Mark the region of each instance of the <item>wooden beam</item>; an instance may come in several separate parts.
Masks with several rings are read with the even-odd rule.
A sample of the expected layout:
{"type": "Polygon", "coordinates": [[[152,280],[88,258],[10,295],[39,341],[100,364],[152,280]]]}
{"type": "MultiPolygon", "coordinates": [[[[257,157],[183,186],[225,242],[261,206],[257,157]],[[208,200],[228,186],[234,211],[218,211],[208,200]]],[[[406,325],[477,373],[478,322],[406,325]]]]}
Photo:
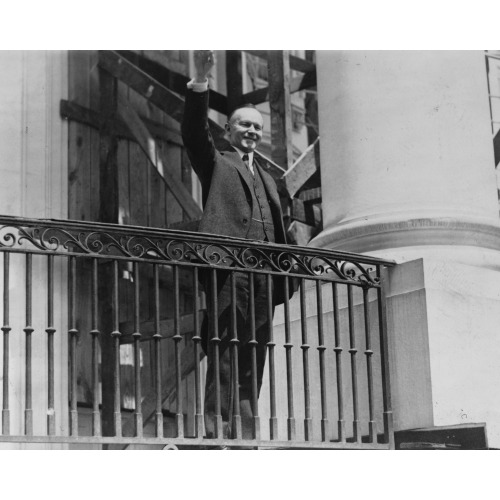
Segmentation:
{"type": "MultiPolygon", "coordinates": [[[[184,103],[183,99],[159,83],[120,55],[113,51],[99,51],[99,65],[127,85],[133,89],[171,117],[180,123],[182,119],[184,111],[184,103]]],[[[225,141],[222,136],[224,129],[210,119],[209,126],[216,145],[221,146],[225,141]]]]}
{"type": "MultiPolygon", "coordinates": [[[[75,121],[81,124],[89,126],[97,130],[99,130],[103,121],[103,119],[100,113],[80,105],[73,101],[61,100],[60,103],[60,116],[65,119],[75,121]]],[[[119,124],[115,123],[114,127],[117,134],[121,132],[119,124]]]]}
{"type": "Polygon", "coordinates": [[[100,196],[99,221],[109,223],[117,223],[119,211],[118,188],[117,139],[115,128],[118,102],[117,91],[117,81],[104,71],[100,71],[100,105],[102,112],[102,119],[100,125],[100,196]]]}
{"type": "Polygon", "coordinates": [[[122,121],[128,129],[135,142],[139,145],[149,160],[163,177],[163,164],[158,158],[156,148],[156,143],[138,114],[131,105],[132,104],[120,95],[118,106],[118,114],[122,121]]]}
{"type": "MultiPolygon", "coordinates": [[[[138,68],[165,87],[179,94],[184,95],[186,89],[186,85],[190,79],[186,76],[168,69],[159,63],[131,51],[120,50],[116,53],[122,56],[138,68]]],[[[210,94],[210,108],[223,114],[227,114],[228,110],[228,100],[225,96],[211,89],[210,94]]]]}
{"type": "Polygon", "coordinates": [[[120,100],[119,105],[119,113],[129,129],[131,133],[149,160],[155,167],[163,178],[173,195],[190,219],[199,219],[203,212],[193,199],[191,194],[184,185],[181,179],[169,172],[168,164],[163,157],[160,148],[158,148],[153,138],[137,113],[128,102],[124,100],[120,100]]]}
{"type": "Polygon", "coordinates": [[[180,133],[176,130],[167,128],[164,124],[155,121],[148,118],[143,115],[139,114],[141,119],[148,129],[152,136],[165,142],[169,142],[179,146],[183,146],[183,142],[180,133]]]}
{"type": "MultiPolygon", "coordinates": [[[[317,92],[307,92],[304,99],[305,117],[305,124],[307,129],[308,143],[312,144],[319,135],[318,114],[318,107],[317,92]]],[[[309,61],[315,61],[315,50],[306,50],[306,59],[309,61]]],[[[320,165],[319,161],[319,157],[317,157],[318,166],[320,165]]]]}
{"type": "Polygon", "coordinates": [[[301,200],[305,203],[313,204],[317,203],[321,203],[322,199],[321,189],[322,188],[318,187],[302,191],[301,192],[298,197],[301,200]]]}
{"type": "Polygon", "coordinates": [[[296,77],[291,80],[290,93],[294,93],[298,91],[314,87],[316,87],[317,83],[317,78],[316,71],[312,71],[300,76],[296,77]]]}
{"type": "MultiPolygon", "coordinates": [[[[80,105],[72,101],[60,100],[60,114],[62,118],[84,124],[97,130],[101,127],[102,115],[98,112],[80,105]]],[[[163,141],[173,143],[182,146],[183,144],[180,134],[176,131],[171,130],[161,123],[152,120],[140,114],[138,115],[146,126],[152,136],[163,141]]],[[[135,141],[135,137],[131,133],[128,127],[118,115],[114,124],[115,133],[118,137],[132,141],[135,141]]]]}
{"type": "Polygon", "coordinates": [[[254,154],[258,157],[259,161],[259,165],[261,166],[277,181],[282,178],[286,171],[286,170],[268,158],[259,151],[255,151],[254,154]]]}
{"type": "Polygon", "coordinates": [[[99,66],[126,84],[177,121],[181,123],[183,115],[184,104],[182,99],[138,68],[116,52],[112,51],[99,51],[99,66]]]}
{"type": "MultiPolygon", "coordinates": [[[[317,83],[315,70],[313,71],[291,79],[290,86],[290,93],[292,94],[298,91],[313,87],[315,87],[317,83]]],[[[269,101],[269,87],[265,87],[245,94],[242,97],[242,103],[250,103],[255,105],[269,101]]]]}
{"type": "MultiPolygon", "coordinates": [[[[118,141],[114,126],[116,119],[118,101],[117,82],[109,73],[101,69],[99,73],[100,107],[102,114],[102,120],[100,125],[99,166],[100,170],[99,211],[99,222],[112,223],[118,223],[119,211],[118,174],[118,166],[117,157],[118,141]]],[[[111,334],[114,329],[113,320],[114,315],[113,302],[113,262],[107,262],[100,266],[98,289],[99,301],[99,322],[101,350],[102,392],[102,430],[104,436],[113,436],[117,431],[114,421],[114,370],[116,359],[114,348],[114,340],[111,334]]]]}
{"type": "Polygon", "coordinates": [[[226,76],[227,112],[229,113],[235,109],[240,104],[243,93],[242,62],[242,55],[241,51],[233,50],[226,50],[226,76]]]}
{"type": "Polygon", "coordinates": [[[269,51],[268,62],[269,100],[271,116],[271,142],[272,160],[286,170],[292,166],[293,162],[292,129],[292,118],[290,88],[290,78],[289,55],[288,51],[269,51]]]}
{"type": "MultiPolygon", "coordinates": [[[[290,55],[290,69],[298,71],[305,73],[313,71],[316,71],[316,67],[314,63],[303,59],[296,56],[290,55]]],[[[256,56],[261,58],[265,60],[269,60],[269,52],[277,52],[275,51],[251,50],[245,50],[245,52],[256,56]]]]}
{"type": "MultiPolygon", "coordinates": [[[[163,66],[172,71],[182,75],[187,75],[189,71],[188,70],[188,65],[184,62],[178,60],[173,57],[170,53],[172,51],[156,50],[141,50],[140,53],[146,58],[151,60],[163,66]]],[[[134,52],[138,52],[140,51],[132,51],[134,52]]]]}
{"type": "Polygon", "coordinates": [[[284,189],[290,198],[293,198],[296,194],[312,175],[318,170],[317,163],[317,157],[319,157],[319,137],[314,143],[310,145],[300,157],[296,161],[290,169],[288,170],[280,181],[284,189]]]}
{"type": "Polygon", "coordinates": [[[290,215],[291,220],[296,220],[305,224],[316,227],[322,223],[322,212],[320,206],[306,203],[299,199],[295,198],[292,199],[290,215]]]}
{"type": "Polygon", "coordinates": [[[269,101],[269,87],[259,89],[243,94],[242,99],[242,104],[252,104],[257,105],[269,101]]]}

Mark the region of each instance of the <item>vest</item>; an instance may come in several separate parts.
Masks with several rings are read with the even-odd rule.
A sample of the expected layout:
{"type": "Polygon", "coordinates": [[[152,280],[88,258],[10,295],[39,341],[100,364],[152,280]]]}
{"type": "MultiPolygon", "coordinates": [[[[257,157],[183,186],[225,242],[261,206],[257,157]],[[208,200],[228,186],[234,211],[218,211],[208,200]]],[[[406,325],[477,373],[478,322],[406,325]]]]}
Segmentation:
{"type": "Polygon", "coordinates": [[[247,239],[251,239],[263,241],[275,242],[275,236],[274,227],[271,210],[263,182],[257,168],[254,168],[252,196],[252,213],[249,230],[247,235],[247,239]]]}

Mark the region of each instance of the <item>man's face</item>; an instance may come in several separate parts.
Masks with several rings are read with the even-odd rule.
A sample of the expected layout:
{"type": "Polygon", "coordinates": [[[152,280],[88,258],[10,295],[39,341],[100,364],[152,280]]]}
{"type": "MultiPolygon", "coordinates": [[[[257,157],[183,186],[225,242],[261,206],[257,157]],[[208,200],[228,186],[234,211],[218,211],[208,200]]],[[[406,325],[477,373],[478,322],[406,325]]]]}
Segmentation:
{"type": "Polygon", "coordinates": [[[262,139],[263,119],[259,111],[252,108],[242,108],[235,111],[226,125],[226,129],[227,137],[231,145],[234,146],[247,153],[254,151],[262,139]]]}

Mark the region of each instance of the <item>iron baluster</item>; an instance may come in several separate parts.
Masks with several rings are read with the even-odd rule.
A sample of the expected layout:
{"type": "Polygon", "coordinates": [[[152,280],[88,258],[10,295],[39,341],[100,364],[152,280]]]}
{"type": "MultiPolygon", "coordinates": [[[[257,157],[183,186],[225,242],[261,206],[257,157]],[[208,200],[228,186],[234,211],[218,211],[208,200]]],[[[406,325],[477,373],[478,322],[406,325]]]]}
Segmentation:
{"type": "Polygon", "coordinates": [[[11,328],[9,325],[10,320],[9,315],[10,303],[9,277],[10,271],[10,255],[7,251],[4,255],[4,264],[3,269],[4,273],[3,278],[3,324],[2,328],[3,334],[3,395],[2,418],[2,435],[10,435],[10,418],[9,395],[9,355],[10,351],[9,344],[9,335],[11,328]]]}
{"type": "Polygon", "coordinates": [[[135,409],[134,413],[135,431],[135,435],[142,438],[143,430],[142,401],[141,388],[141,360],[140,341],[141,337],[140,328],[140,287],[139,264],[134,261],[134,332],[132,336],[133,338],[134,362],[134,369],[135,409]]]}
{"type": "Polygon", "coordinates": [[[193,327],[194,337],[193,335],[194,351],[195,391],[195,437],[203,437],[203,419],[201,393],[200,371],[201,353],[201,342],[199,320],[200,307],[199,302],[198,268],[194,267],[193,270],[193,327]]]}
{"type": "Polygon", "coordinates": [[[163,424],[162,401],[161,363],[161,343],[162,337],[160,329],[160,305],[159,282],[159,265],[153,265],[154,275],[154,336],[154,348],[155,364],[154,362],[156,411],[155,410],[156,437],[163,437],[163,424]]]}
{"type": "Polygon", "coordinates": [[[287,387],[288,416],[287,421],[288,440],[292,441],[296,439],[296,425],[294,413],[293,384],[293,370],[292,351],[293,345],[291,341],[290,322],[289,286],[289,278],[285,275],[284,282],[284,309],[285,331],[285,342],[284,347],[286,351],[287,387]]]}
{"type": "Polygon", "coordinates": [[[359,424],[358,390],[357,375],[357,357],[356,359],[357,352],[355,335],[353,301],[353,296],[352,285],[347,285],[348,309],[350,347],[349,352],[351,356],[351,370],[352,386],[353,408],[353,438],[356,443],[361,443],[361,438],[359,424]]]}
{"type": "Polygon", "coordinates": [[[304,407],[305,411],[304,418],[304,430],[305,440],[308,441],[312,439],[312,424],[310,398],[309,362],[308,352],[310,347],[308,344],[307,321],[305,288],[305,282],[304,278],[301,278],[300,287],[300,300],[301,322],[302,345],[301,343],[303,362],[304,392],[304,407]]]}
{"type": "Polygon", "coordinates": [[[50,436],[55,434],[55,415],[54,392],[54,387],[55,383],[54,376],[54,336],[55,332],[54,323],[54,255],[48,255],[48,265],[47,269],[48,279],[48,298],[47,302],[48,310],[48,327],[46,328],[47,338],[48,366],[48,398],[47,421],[47,432],[50,436]]]}
{"type": "Polygon", "coordinates": [[[218,311],[217,288],[217,273],[216,269],[211,269],[211,297],[212,301],[211,305],[212,311],[212,337],[210,341],[213,345],[213,361],[215,381],[215,413],[214,417],[215,421],[215,433],[217,438],[222,438],[223,434],[221,408],[220,379],[220,369],[219,350],[220,340],[218,330],[218,311]]]}
{"type": "Polygon", "coordinates": [[[113,331],[110,333],[113,340],[114,358],[113,377],[113,386],[114,426],[115,436],[122,437],[121,401],[120,378],[120,341],[121,333],[119,330],[119,269],[117,260],[113,260],[113,331]]]}
{"type": "Polygon", "coordinates": [[[174,288],[174,334],[173,338],[174,342],[175,360],[176,384],[176,423],[177,437],[184,437],[183,397],[182,386],[181,359],[181,345],[182,337],[180,333],[180,328],[179,293],[179,271],[178,266],[174,266],[173,270],[174,288]]]}
{"type": "Polygon", "coordinates": [[[231,392],[233,404],[230,407],[230,413],[232,410],[232,417],[231,421],[232,431],[232,437],[236,439],[242,439],[242,427],[240,411],[239,382],[238,346],[239,344],[237,326],[237,313],[236,290],[236,276],[234,272],[231,272],[231,335],[232,337],[229,342],[231,351],[232,373],[233,371],[231,392]]]}
{"type": "Polygon", "coordinates": [[[26,327],[24,328],[26,345],[25,347],[26,351],[25,368],[25,434],[31,436],[33,435],[33,420],[32,397],[32,335],[34,331],[32,324],[32,254],[26,254],[26,327]]]}
{"type": "Polygon", "coordinates": [[[70,430],[72,436],[78,436],[78,422],[77,399],[77,377],[76,356],[77,338],[78,332],[76,328],[76,256],[69,257],[69,279],[68,310],[69,308],[68,320],[70,328],[68,332],[69,338],[69,370],[70,408],[69,412],[70,430]]]}
{"type": "Polygon", "coordinates": [[[251,346],[251,365],[252,387],[252,404],[253,426],[253,436],[255,440],[260,440],[260,421],[258,403],[258,393],[257,370],[257,355],[258,343],[256,339],[255,308],[255,277],[254,273],[249,273],[249,313],[250,325],[251,339],[249,343],[251,346]]]}
{"type": "Polygon", "coordinates": [[[101,436],[101,424],[99,406],[99,343],[98,316],[98,260],[93,257],[92,262],[91,299],[91,329],[90,333],[92,337],[92,418],[92,436],[101,436]]]}
{"type": "Polygon", "coordinates": [[[267,314],[269,333],[269,340],[267,344],[268,348],[269,369],[270,391],[270,439],[274,440],[278,438],[278,421],[276,411],[276,392],[275,369],[274,349],[276,345],[274,341],[273,322],[273,283],[271,274],[266,274],[267,296],[267,314]]]}
{"type": "Polygon", "coordinates": [[[342,350],[340,336],[339,308],[338,303],[338,289],[336,283],[332,283],[333,315],[334,326],[335,344],[334,350],[336,359],[337,398],[338,406],[338,438],[341,443],[345,443],[346,441],[344,411],[343,383],[342,368],[342,350]]]}
{"type": "Polygon", "coordinates": [[[368,396],[369,410],[369,439],[371,443],[375,442],[377,438],[377,434],[374,410],[373,374],[372,359],[374,353],[371,346],[370,318],[369,305],[368,287],[363,287],[363,298],[364,312],[365,334],[366,348],[365,352],[367,367],[368,396]]]}
{"type": "Polygon", "coordinates": [[[322,282],[318,280],[316,283],[317,311],[318,331],[318,341],[319,365],[320,381],[321,403],[321,410],[322,414],[321,425],[321,431],[322,441],[327,441],[328,437],[328,428],[327,399],[325,365],[325,355],[326,347],[324,343],[323,312],[322,287],[322,282]]]}

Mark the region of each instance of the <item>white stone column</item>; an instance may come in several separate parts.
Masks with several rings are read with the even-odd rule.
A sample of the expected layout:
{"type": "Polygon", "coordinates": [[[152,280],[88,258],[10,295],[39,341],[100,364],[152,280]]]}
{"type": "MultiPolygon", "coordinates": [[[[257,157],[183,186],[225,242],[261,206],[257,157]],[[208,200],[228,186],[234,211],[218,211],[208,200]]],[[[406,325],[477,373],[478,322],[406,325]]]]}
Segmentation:
{"type": "Polygon", "coordinates": [[[415,247],[432,245],[433,255],[454,253],[461,262],[500,266],[497,197],[484,54],[479,51],[318,51],[319,124],[321,133],[322,187],[329,195],[323,197],[324,230],[312,244],[325,247],[384,255],[403,261],[422,256],[422,248],[414,251],[415,247]]]}
{"type": "Polygon", "coordinates": [[[390,272],[388,295],[389,319],[392,335],[392,374],[395,423],[397,429],[434,425],[486,422],[491,447],[500,445],[500,403],[496,395],[500,376],[498,331],[500,303],[500,227],[484,54],[480,51],[342,52],[319,51],[317,55],[324,231],[310,244],[393,259],[400,264],[390,272]]]}
{"type": "MultiPolygon", "coordinates": [[[[34,218],[67,218],[67,157],[68,151],[67,122],[59,116],[60,99],[67,99],[68,79],[67,53],[59,51],[0,51],[0,64],[3,72],[0,81],[0,171],[2,181],[0,185],[0,214],[34,218]]],[[[13,254],[10,263],[10,358],[9,389],[11,434],[24,434],[25,342],[25,255],[13,254]]],[[[34,434],[46,435],[47,407],[47,345],[45,329],[47,325],[47,258],[34,256],[33,263],[33,401],[34,434]]],[[[54,269],[55,387],[56,434],[67,433],[68,422],[67,403],[67,282],[66,263],[56,258],[54,269]]],[[[0,266],[3,275],[3,259],[0,266]]]]}

